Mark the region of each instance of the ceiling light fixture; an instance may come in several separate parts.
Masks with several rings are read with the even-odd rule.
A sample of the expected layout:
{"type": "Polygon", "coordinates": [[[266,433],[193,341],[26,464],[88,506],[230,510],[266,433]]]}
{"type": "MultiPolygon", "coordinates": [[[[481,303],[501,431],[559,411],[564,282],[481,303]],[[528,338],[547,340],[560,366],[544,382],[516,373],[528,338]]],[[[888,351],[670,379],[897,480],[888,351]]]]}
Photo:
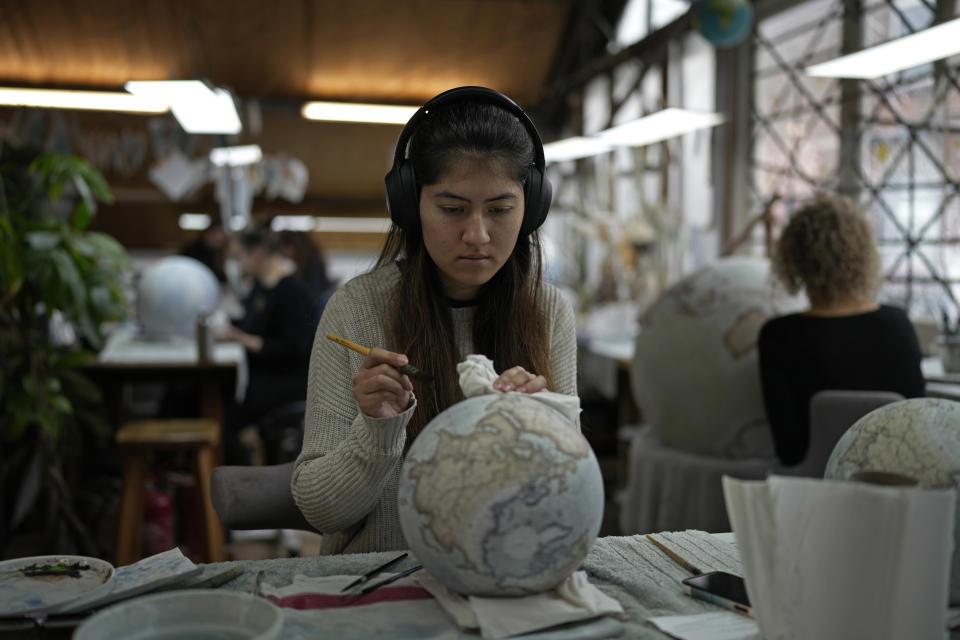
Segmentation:
{"type": "Polygon", "coordinates": [[[375,104],[347,103],[312,101],[304,104],[301,111],[303,117],[312,120],[373,123],[392,124],[405,124],[419,107],[375,104]]]}
{"type": "Polygon", "coordinates": [[[352,233],[387,233],[391,225],[390,218],[344,217],[301,215],[278,215],[271,220],[271,229],[275,231],[289,230],[294,231],[306,231],[352,233]]]}
{"type": "Polygon", "coordinates": [[[716,126],[724,122],[724,117],[718,113],[694,111],[677,108],[668,108],[632,121],[604,130],[596,135],[599,139],[613,146],[622,146],[641,147],[705,128],[716,126]]]}
{"type": "Polygon", "coordinates": [[[184,213],[179,216],[178,223],[180,229],[187,230],[205,230],[211,225],[211,219],[208,214],[196,213],[184,213]]]}
{"type": "Polygon", "coordinates": [[[0,105],[66,109],[96,110],[156,114],[168,111],[168,104],[163,101],[152,100],[122,92],[86,91],[0,87],[0,105]]]}
{"type": "Polygon", "coordinates": [[[960,53],[960,18],[958,18],[891,41],[821,63],[807,67],[805,71],[809,76],[863,79],[872,79],[947,57],[960,53]]]}
{"type": "Polygon", "coordinates": [[[612,149],[611,145],[595,138],[577,136],[549,143],[544,145],[544,154],[546,162],[559,162],[579,159],[607,152],[612,149]]]}
{"type": "Polygon", "coordinates": [[[209,158],[212,164],[216,166],[243,166],[257,163],[262,159],[263,155],[260,145],[247,145],[215,148],[210,151],[209,158]]]}
{"type": "Polygon", "coordinates": [[[677,108],[668,108],[657,112],[602,131],[591,137],[571,137],[544,145],[545,160],[549,163],[578,159],[611,151],[616,146],[641,147],[701,129],[719,125],[725,121],[724,116],[718,113],[694,111],[677,108]]]}
{"type": "Polygon", "coordinates": [[[209,87],[206,83],[196,80],[178,80],[176,81],[129,81],[123,86],[132,94],[153,101],[162,101],[169,105],[171,110],[183,129],[188,133],[197,134],[236,134],[242,130],[242,125],[231,94],[223,89],[209,87]]]}

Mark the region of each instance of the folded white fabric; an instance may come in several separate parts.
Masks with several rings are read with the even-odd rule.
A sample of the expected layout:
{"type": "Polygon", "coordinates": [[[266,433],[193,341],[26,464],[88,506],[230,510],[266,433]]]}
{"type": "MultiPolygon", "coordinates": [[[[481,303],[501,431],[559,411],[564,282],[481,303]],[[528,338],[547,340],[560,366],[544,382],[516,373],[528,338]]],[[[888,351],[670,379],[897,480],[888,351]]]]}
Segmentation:
{"type": "MultiPolygon", "coordinates": [[[[457,369],[460,386],[465,398],[469,398],[480,395],[501,393],[493,388],[493,383],[498,377],[492,362],[488,357],[481,354],[472,354],[457,365],[457,369]]],[[[579,397],[565,394],[546,391],[529,394],[530,397],[546,404],[563,415],[572,423],[579,424],[580,405],[579,397]]]]}
{"type": "Polygon", "coordinates": [[[470,596],[465,597],[447,589],[425,571],[416,577],[421,586],[432,594],[443,608],[463,630],[479,628],[483,638],[491,640],[513,636],[551,627],[565,623],[595,618],[603,615],[624,613],[622,607],[618,601],[608,596],[589,582],[584,571],[576,571],[555,589],[545,593],[522,597],[498,598],[470,596]]]}

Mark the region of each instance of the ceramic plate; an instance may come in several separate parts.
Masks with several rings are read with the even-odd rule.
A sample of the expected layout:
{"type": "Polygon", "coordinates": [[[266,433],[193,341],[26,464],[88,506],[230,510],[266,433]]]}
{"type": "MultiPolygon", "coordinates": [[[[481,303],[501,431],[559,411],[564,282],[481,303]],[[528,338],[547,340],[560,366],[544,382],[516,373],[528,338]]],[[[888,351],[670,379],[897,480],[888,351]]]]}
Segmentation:
{"type": "Polygon", "coordinates": [[[90,557],[66,555],[50,555],[19,558],[0,562],[0,616],[32,616],[53,613],[75,600],[105,594],[112,590],[115,570],[111,564],[103,560],[90,557]]]}

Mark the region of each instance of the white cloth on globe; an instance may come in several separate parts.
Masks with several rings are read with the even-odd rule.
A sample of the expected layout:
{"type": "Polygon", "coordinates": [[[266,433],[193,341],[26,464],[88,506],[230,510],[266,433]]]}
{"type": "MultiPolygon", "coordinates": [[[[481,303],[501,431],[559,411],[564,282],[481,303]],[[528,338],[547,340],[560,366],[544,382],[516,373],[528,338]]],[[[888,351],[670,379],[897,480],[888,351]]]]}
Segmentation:
{"type": "MultiPolygon", "coordinates": [[[[493,388],[493,383],[498,377],[492,362],[487,356],[480,354],[472,354],[457,365],[460,386],[465,398],[483,395],[502,393],[493,388]]],[[[526,395],[549,406],[563,415],[572,423],[579,424],[580,403],[578,397],[549,391],[542,391],[526,395]]]]}
{"type": "Polygon", "coordinates": [[[484,639],[504,638],[576,621],[585,620],[611,614],[623,614],[623,609],[619,602],[605,594],[589,582],[585,572],[577,570],[552,591],[528,596],[516,597],[494,597],[463,596],[447,589],[426,572],[418,573],[417,580],[421,586],[432,594],[461,629],[479,629],[484,639]]]}

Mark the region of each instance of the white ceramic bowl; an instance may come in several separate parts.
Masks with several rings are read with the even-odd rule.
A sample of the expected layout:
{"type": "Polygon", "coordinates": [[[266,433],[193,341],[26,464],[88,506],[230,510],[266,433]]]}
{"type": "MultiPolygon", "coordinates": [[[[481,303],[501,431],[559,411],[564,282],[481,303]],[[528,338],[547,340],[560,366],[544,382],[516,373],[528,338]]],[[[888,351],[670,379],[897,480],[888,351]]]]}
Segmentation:
{"type": "Polygon", "coordinates": [[[140,597],[112,606],[91,617],[78,627],[73,640],[99,640],[121,638],[128,640],[168,640],[188,638],[192,640],[273,640],[279,636],[283,622],[281,611],[267,599],[240,592],[195,589],[168,592],[140,597]]]}

